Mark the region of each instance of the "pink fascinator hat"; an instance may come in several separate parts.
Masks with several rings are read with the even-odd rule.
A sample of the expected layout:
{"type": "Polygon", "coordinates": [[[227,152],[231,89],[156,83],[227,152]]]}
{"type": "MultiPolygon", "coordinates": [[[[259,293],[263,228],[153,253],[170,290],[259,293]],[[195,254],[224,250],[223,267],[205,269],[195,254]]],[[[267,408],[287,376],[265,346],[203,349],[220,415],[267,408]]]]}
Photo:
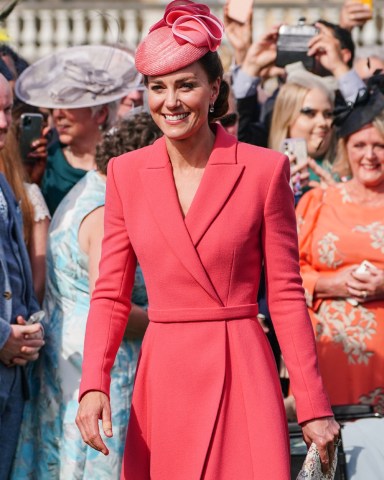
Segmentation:
{"type": "Polygon", "coordinates": [[[223,23],[211,13],[208,6],[187,0],[174,0],[166,8],[163,18],[150,28],[149,33],[139,45],[136,52],[135,62],[137,70],[143,74],[153,76],[171,73],[187,66],[201,58],[210,51],[214,52],[219,48],[224,30],[223,23]]]}

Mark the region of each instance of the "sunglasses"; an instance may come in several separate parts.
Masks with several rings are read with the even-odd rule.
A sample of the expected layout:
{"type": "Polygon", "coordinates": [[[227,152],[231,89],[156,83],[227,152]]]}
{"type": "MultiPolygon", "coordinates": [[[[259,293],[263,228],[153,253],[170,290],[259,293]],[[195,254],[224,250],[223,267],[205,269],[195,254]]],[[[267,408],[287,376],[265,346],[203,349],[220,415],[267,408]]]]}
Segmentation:
{"type": "Polygon", "coordinates": [[[225,115],[219,119],[220,124],[224,127],[231,127],[233,126],[237,123],[238,119],[239,118],[238,113],[234,112],[225,115]]]}

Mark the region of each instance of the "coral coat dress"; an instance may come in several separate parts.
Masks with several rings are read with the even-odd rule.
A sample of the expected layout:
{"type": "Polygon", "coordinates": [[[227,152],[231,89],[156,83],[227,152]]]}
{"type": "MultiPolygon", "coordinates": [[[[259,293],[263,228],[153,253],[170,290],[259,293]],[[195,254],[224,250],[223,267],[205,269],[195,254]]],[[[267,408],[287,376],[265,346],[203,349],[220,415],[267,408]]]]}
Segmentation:
{"type": "Polygon", "coordinates": [[[130,305],[130,296],[137,258],[143,271],[148,293],[150,323],[145,336],[138,364],[121,479],[133,480],[216,480],[289,479],[289,443],[279,381],[272,352],[257,318],[257,296],[261,266],[264,260],[270,310],[290,375],[293,392],[296,397],[299,422],[332,414],[318,369],[313,331],[308,315],[299,273],[295,216],[292,193],[289,186],[289,164],[283,154],[241,143],[216,125],[216,140],[202,179],[189,210],[184,218],[180,207],[164,138],[160,139],[153,145],[111,160],[108,171],[105,227],[100,274],[93,296],[88,320],[80,396],[91,389],[109,393],[110,371],[126,326],[130,305]]]}

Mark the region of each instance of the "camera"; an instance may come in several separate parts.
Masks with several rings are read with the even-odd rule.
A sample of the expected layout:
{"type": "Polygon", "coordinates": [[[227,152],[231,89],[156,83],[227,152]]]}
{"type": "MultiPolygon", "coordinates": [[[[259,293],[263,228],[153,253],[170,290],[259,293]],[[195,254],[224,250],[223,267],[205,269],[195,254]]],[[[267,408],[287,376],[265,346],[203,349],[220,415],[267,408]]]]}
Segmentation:
{"type": "Polygon", "coordinates": [[[297,25],[292,26],[288,25],[282,25],[279,29],[278,33],[277,48],[276,66],[280,67],[284,67],[288,64],[301,61],[304,65],[306,69],[311,70],[314,66],[314,58],[307,55],[309,40],[315,36],[319,31],[317,27],[305,23],[306,18],[300,18],[297,25]]]}

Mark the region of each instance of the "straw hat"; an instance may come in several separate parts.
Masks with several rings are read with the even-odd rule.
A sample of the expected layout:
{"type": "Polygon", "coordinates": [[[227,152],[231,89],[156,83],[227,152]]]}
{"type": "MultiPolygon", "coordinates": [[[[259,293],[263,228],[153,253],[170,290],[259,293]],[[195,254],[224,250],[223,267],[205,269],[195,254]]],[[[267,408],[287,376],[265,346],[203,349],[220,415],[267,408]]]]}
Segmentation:
{"type": "Polygon", "coordinates": [[[72,108],[91,107],[112,102],[127,95],[130,91],[138,88],[141,81],[141,76],[136,70],[133,57],[128,52],[109,46],[86,45],[73,47],[51,54],[37,61],[26,69],[17,80],[15,87],[16,96],[25,103],[39,107],[52,108],[72,108]]]}
{"type": "Polygon", "coordinates": [[[138,71],[146,75],[161,75],[173,72],[185,67],[198,60],[210,51],[214,52],[219,48],[223,34],[224,28],[222,22],[211,13],[208,6],[187,0],[176,0],[167,5],[163,18],[150,28],[150,32],[139,45],[136,52],[135,62],[138,71]]]}

